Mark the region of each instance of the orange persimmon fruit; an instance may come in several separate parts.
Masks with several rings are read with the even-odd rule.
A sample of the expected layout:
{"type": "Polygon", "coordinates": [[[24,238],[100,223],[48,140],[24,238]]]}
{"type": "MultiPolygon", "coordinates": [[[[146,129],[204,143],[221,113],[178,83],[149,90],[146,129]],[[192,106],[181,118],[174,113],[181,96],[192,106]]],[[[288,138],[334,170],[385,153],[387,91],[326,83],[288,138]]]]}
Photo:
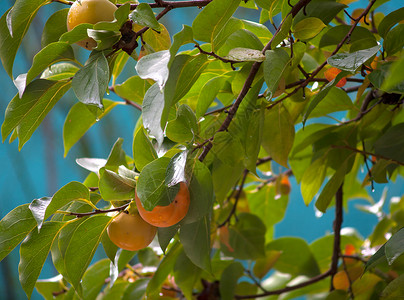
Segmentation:
{"type": "MultiPolygon", "coordinates": [[[[335,79],[336,77],[341,71],[340,69],[334,67],[330,67],[332,68],[327,69],[324,73],[325,78],[329,81],[331,81],[335,79]]],[[[346,77],[343,77],[336,85],[336,87],[342,87],[346,84],[347,80],[346,77]]]]}
{"type": "Polygon", "coordinates": [[[145,221],[154,226],[159,227],[169,227],[176,224],[182,220],[186,215],[188,211],[190,203],[190,196],[188,188],[185,182],[180,182],[180,188],[175,198],[169,205],[165,206],[156,206],[150,211],[145,210],[136,192],[135,199],[138,210],[140,215],[145,221]]]}

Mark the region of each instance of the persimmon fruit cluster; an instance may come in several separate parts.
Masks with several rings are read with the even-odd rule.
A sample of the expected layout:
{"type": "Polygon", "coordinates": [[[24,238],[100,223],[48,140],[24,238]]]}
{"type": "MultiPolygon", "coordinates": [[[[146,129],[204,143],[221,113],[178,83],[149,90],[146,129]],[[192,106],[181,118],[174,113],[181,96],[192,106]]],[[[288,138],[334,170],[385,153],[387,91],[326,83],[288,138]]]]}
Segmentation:
{"type": "MultiPolygon", "coordinates": [[[[85,23],[94,24],[104,21],[114,21],[114,12],[118,9],[113,3],[108,0],[76,0],[72,5],[69,10],[67,17],[67,28],[69,32],[78,25],[85,23]]],[[[92,50],[97,46],[97,42],[91,38],[87,38],[76,43],[80,46],[88,50],[92,50]]]]}
{"type": "Polygon", "coordinates": [[[165,206],[155,206],[152,211],[147,211],[143,206],[136,192],[135,199],[138,210],[140,215],[145,221],[154,226],[159,227],[169,227],[176,224],[182,220],[186,215],[188,211],[190,203],[190,197],[189,190],[185,182],[181,182],[179,190],[175,198],[169,205],[165,206]]]}
{"type": "Polygon", "coordinates": [[[115,245],[125,250],[134,251],[142,249],[146,247],[151,243],[155,236],[157,231],[157,228],[146,222],[142,219],[137,211],[130,214],[126,212],[122,212],[114,218],[108,227],[107,232],[110,239],[115,245]]]}

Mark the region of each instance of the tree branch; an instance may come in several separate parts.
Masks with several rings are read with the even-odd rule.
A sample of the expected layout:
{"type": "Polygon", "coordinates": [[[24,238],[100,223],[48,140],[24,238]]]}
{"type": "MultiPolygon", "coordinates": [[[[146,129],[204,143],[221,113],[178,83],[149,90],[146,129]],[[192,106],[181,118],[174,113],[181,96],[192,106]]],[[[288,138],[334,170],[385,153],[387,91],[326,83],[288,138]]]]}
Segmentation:
{"type": "Polygon", "coordinates": [[[69,212],[68,215],[76,216],[77,218],[94,215],[107,213],[110,212],[122,211],[126,209],[129,205],[129,203],[122,205],[122,206],[104,210],[98,209],[90,212],[82,213],[69,212]]]}
{"type": "MultiPolygon", "coordinates": [[[[217,132],[226,131],[234,117],[242,101],[247,94],[260,67],[263,62],[254,62],[250,70],[249,74],[243,86],[243,87],[234,103],[230,109],[226,118],[217,132]]],[[[300,0],[291,10],[288,15],[294,16],[304,7],[312,0],[300,0]]],[[[271,39],[263,49],[261,53],[265,54],[265,51],[272,49],[272,43],[277,34],[281,29],[285,19],[282,22],[278,28],[276,32],[271,39]]],[[[199,157],[199,160],[202,162],[213,146],[212,142],[209,142],[205,147],[203,151],[199,157]]]]}
{"type": "MultiPolygon", "coordinates": [[[[337,192],[335,198],[336,198],[335,211],[335,217],[333,226],[334,232],[334,236],[333,253],[332,257],[330,270],[331,278],[337,273],[338,269],[338,263],[340,256],[341,252],[340,248],[341,238],[341,230],[343,219],[343,185],[342,183],[337,192]]],[[[331,292],[334,288],[332,284],[332,279],[331,284],[330,290],[331,292]]]]}
{"type": "Polygon", "coordinates": [[[236,300],[237,299],[251,299],[269,296],[272,295],[278,295],[298,289],[302,288],[315,283],[324,279],[330,276],[331,274],[331,270],[329,270],[324,273],[318,275],[306,281],[292,286],[288,286],[284,288],[276,290],[264,292],[265,293],[250,295],[235,295],[236,300]]]}

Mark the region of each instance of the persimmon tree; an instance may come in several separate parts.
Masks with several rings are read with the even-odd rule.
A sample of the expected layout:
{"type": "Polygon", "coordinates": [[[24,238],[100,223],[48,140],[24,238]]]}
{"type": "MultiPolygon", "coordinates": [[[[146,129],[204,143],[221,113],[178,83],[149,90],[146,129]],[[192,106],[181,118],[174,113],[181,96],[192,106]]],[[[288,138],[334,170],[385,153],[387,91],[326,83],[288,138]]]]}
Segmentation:
{"type": "Polygon", "coordinates": [[[29,299],[35,287],[46,299],[149,299],[162,298],[211,299],[289,299],[304,295],[333,299],[394,299],[404,296],[404,229],[404,198],[384,199],[374,203],[369,192],[375,183],[395,182],[404,176],[404,119],[403,104],[404,82],[404,8],[400,7],[385,16],[380,9],[386,1],[370,0],[361,9],[351,10],[351,0],[192,0],[139,3],[132,1],[112,1],[117,7],[114,20],[79,24],[67,32],[66,19],[72,0],[19,0],[0,18],[0,54],[2,65],[18,89],[18,94],[9,102],[1,129],[2,140],[18,141],[19,149],[29,140],[46,115],[70,89],[74,100],[62,129],[65,155],[94,124],[120,104],[141,111],[141,117],[133,131],[133,152],[125,154],[119,137],[106,158],[77,158],[77,163],[89,172],[83,182],[69,182],[54,194],[17,207],[0,220],[0,261],[19,245],[20,253],[19,274],[22,287],[29,299]],[[274,238],[274,226],[282,221],[289,201],[291,175],[295,178],[306,206],[313,201],[320,212],[335,215],[333,229],[310,244],[297,237],[274,238]],[[38,10],[55,2],[67,5],[50,16],[43,30],[41,47],[27,73],[13,77],[13,64],[22,40],[38,10]],[[370,236],[363,238],[353,231],[342,231],[343,214],[348,201],[358,197],[370,200],[363,210],[378,215],[379,222],[370,236]],[[136,201],[147,214],[157,207],[167,214],[168,208],[181,199],[184,187],[190,201],[185,216],[169,227],[136,226],[140,217],[136,209],[136,201]],[[171,12],[185,7],[200,10],[190,26],[184,24],[180,32],[169,32],[163,24],[171,12]],[[109,238],[108,232],[125,245],[125,235],[135,231],[134,243],[143,235],[157,234],[151,245],[138,251],[121,250],[109,238]],[[43,265],[49,255],[59,275],[48,280],[38,280],[43,265]],[[85,60],[81,61],[76,43],[91,38],[96,44],[85,60]],[[240,18],[240,8],[260,11],[259,22],[240,18]],[[126,64],[133,61],[137,64],[124,81],[117,80],[126,64]],[[94,254],[99,247],[105,251],[105,259],[94,261],[94,254]],[[128,223],[108,228],[126,218],[128,223]],[[138,220],[123,217],[128,212],[138,220]],[[382,210],[384,202],[388,202],[388,210],[382,210]]]}

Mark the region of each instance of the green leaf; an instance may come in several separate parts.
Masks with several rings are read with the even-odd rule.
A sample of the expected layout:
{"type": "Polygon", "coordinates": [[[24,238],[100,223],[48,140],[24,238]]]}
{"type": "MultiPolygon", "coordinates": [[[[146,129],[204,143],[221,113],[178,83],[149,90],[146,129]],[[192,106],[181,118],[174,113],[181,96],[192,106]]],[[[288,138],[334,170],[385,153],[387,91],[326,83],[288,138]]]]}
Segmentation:
{"type": "Polygon", "coordinates": [[[384,289],[380,295],[381,299],[391,300],[403,298],[404,294],[404,274],[401,274],[387,285],[384,289]]]}
{"type": "Polygon", "coordinates": [[[252,61],[261,62],[265,60],[265,56],[260,52],[262,51],[246,48],[234,48],[229,51],[229,52],[226,58],[231,60],[243,62],[246,61],[252,61]]]}
{"type": "Polygon", "coordinates": [[[167,65],[170,60],[170,53],[167,49],[159,52],[152,53],[141,58],[136,65],[135,68],[140,78],[145,79],[151,79],[157,82],[159,87],[161,90],[166,82],[169,75],[169,71],[167,65]]]}
{"type": "Polygon", "coordinates": [[[122,176],[116,173],[105,168],[101,168],[99,172],[100,176],[99,185],[100,192],[103,199],[107,201],[120,200],[129,200],[135,198],[135,191],[136,183],[133,179],[122,176]]]}
{"type": "MultiPolygon", "coordinates": [[[[351,28],[351,25],[337,25],[339,26],[332,27],[322,36],[319,45],[320,48],[331,46],[338,45],[341,41],[348,33],[351,28]]],[[[364,40],[375,40],[374,36],[368,29],[359,26],[355,28],[350,37],[349,42],[350,44],[364,40]]]]}
{"type": "Polygon", "coordinates": [[[140,3],[136,8],[129,16],[130,19],[135,23],[142,26],[146,26],[154,30],[159,31],[161,30],[161,27],[156,18],[149,4],[145,3],[140,3]]]}
{"type": "Polygon", "coordinates": [[[133,76],[129,78],[126,81],[121,84],[118,84],[114,86],[114,90],[118,96],[122,97],[121,98],[130,100],[135,102],[139,104],[142,104],[143,99],[147,90],[148,90],[151,85],[150,84],[147,80],[142,79],[138,76],[133,76]]]}
{"type": "Polygon", "coordinates": [[[59,64],[52,65],[45,69],[41,75],[40,79],[45,79],[57,81],[67,80],[73,77],[75,74],[79,69],[78,67],[70,63],[57,63],[59,64]]]}
{"type": "Polygon", "coordinates": [[[242,264],[239,262],[234,262],[228,266],[223,272],[220,279],[220,287],[219,285],[221,299],[226,300],[230,300],[234,299],[235,289],[238,281],[240,277],[242,277],[244,272],[244,268],[242,264]]]}
{"type": "Polygon", "coordinates": [[[196,111],[196,116],[199,118],[203,116],[206,112],[215,99],[218,93],[224,90],[226,85],[229,86],[228,78],[223,76],[214,77],[205,83],[201,89],[198,97],[196,111]]]}
{"type": "Polygon", "coordinates": [[[86,34],[97,42],[97,46],[93,49],[99,51],[112,48],[112,46],[118,42],[122,36],[120,32],[118,31],[98,30],[92,29],[88,29],[86,34]]]}
{"type": "Polygon", "coordinates": [[[149,140],[143,127],[140,127],[135,135],[133,146],[134,159],[137,170],[142,171],[143,167],[154,160],[158,158],[157,154],[150,140],[149,140]]]}
{"type": "Polygon", "coordinates": [[[159,227],[158,230],[158,239],[161,250],[165,253],[168,246],[178,231],[178,224],[175,224],[175,225],[168,227],[159,227]]]}
{"type": "Polygon", "coordinates": [[[265,81],[268,87],[269,92],[271,93],[270,96],[272,99],[272,96],[278,88],[279,83],[286,70],[291,59],[286,51],[280,48],[273,50],[269,50],[265,52],[264,71],[264,75],[265,81]]]}
{"type": "Polygon", "coordinates": [[[169,65],[171,65],[171,63],[181,46],[190,43],[194,43],[192,27],[191,27],[187,25],[183,25],[182,30],[173,36],[173,43],[170,48],[170,56],[171,56],[169,65]]]}
{"type": "Polygon", "coordinates": [[[375,266],[383,262],[385,262],[387,261],[385,251],[386,244],[383,244],[377,251],[375,254],[373,254],[367,262],[365,267],[365,271],[366,271],[370,268],[375,266]]]}
{"type": "Polygon", "coordinates": [[[91,127],[101,119],[107,115],[114,107],[122,103],[105,99],[103,100],[104,108],[100,114],[96,116],[88,109],[86,105],[80,102],[73,105],[70,110],[66,117],[63,128],[64,157],[66,157],[69,151],[91,127]]]}
{"type": "Polygon", "coordinates": [[[290,13],[284,20],[281,28],[278,33],[274,36],[271,44],[271,48],[273,49],[277,46],[285,39],[288,37],[290,29],[291,29],[293,17],[290,13]]]}
{"type": "Polygon", "coordinates": [[[277,238],[279,239],[274,240],[267,245],[266,250],[273,251],[281,251],[282,253],[278,260],[276,262],[274,266],[275,269],[281,272],[291,274],[292,276],[303,275],[311,277],[321,274],[317,263],[309,247],[306,242],[302,238],[289,237],[277,238]]]}
{"type": "Polygon", "coordinates": [[[193,299],[193,294],[194,286],[199,278],[200,277],[201,269],[194,265],[191,261],[186,255],[184,251],[181,251],[177,258],[176,262],[174,266],[174,274],[175,282],[181,290],[187,299],[193,299]]]}
{"type": "Polygon", "coordinates": [[[39,275],[47,257],[53,242],[57,236],[64,223],[60,222],[47,222],[42,226],[42,230],[39,232],[33,229],[31,232],[21,245],[20,250],[19,277],[20,282],[28,298],[30,298],[39,275]]]}
{"type": "Polygon", "coordinates": [[[340,187],[344,180],[347,172],[347,162],[344,162],[330,179],[324,187],[321,192],[315,204],[317,209],[324,213],[330,204],[335,195],[337,191],[340,187]]]}
{"type": "Polygon", "coordinates": [[[109,259],[103,259],[96,262],[89,267],[85,272],[82,279],[83,299],[96,299],[102,288],[105,284],[105,280],[109,277],[110,263],[109,259]]]}
{"type": "Polygon", "coordinates": [[[164,282],[173,269],[175,263],[178,256],[182,250],[180,243],[175,243],[161,261],[156,271],[151,279],[148,284],[146,292],[148,296],[158,295],[164,282]]]}
{"type": "Polygon", "coordinates": [[[19,138],[19,150],[29,140],[33,133],[40,124],[46,115],[56,103],[67,91],[70,87],[70,82],[60,82],[41,79],[36,79],[27,86],[23,96],[21,98],[17,95],[13,98],[6,109],[5,118],[1,129],[3,140],[14,130],[17,129],[17,133],[19,138]]]}
{"type": "Polygon", "coordinates": [[[196,222],[187,224],[182,224],[179,236],[185,252],[188,257],[195,265],[204,270],[210,272],[211,268],[210,261],[210,220],[208,216],[206,216],[196,222]]]}
{"type": "Polygon", "coordinates": [[[384,81],[381,87],[384,91],[388,91],[394,88],[404,81],[404,74],[402,71],[404,67],[404,57],[403,55],[400,59],[392,63],[388,73],[384,80],[384,81]]]}
{"type": "Polygon", "coordinates": [[[404,252],[404,228],[402,228],[397,232],[386,242],[385,247],[385,253],[387,260],[390,266],[399,256],[401,256],[404,252]]]}
{"type": "Polygon", "coordinates": [[[404,154],[402,150],[404,146],[404,142],[402,138],[404,127],[404,123],[400,123],[391,127],[374,143],[375,153],[379,155],[399,161],[404,163],[404,154]]]}
{"type": "Polygon", "coordinates": [[[263,131],[262,144],[263,148],[268,152],[275,161],[283,166],[288,167],[288,157],[293,145],[294,137],[295,134],[294,125],[288,112],[282,105],[277,105],[269,110],[265,110],[265,117],[264,126],[265,130],[263,131]]]}
{"type": "Polygon", "coordinates": [[[383,89],[385,91],[389,93],[400,93],[400,94],[404,93],[404,81],[395,81],[398,83],[392,84],[391,82],[387,82],[387,80],[391,80],[392,76],[391,67],[395,65],[395,64],[391,62],[388,62],[377,66],[379,67],[378,68],[370,73],[368,77],[371,83],[376,87],[381,89],[386,85],[388,85],[388,89],[383,89]]]}
{"type": "Polygon", "coordinates": [[[327,24],[332,21],[337,14],[343,9],[349,7],[344,4],[334,0],[311,0],[306,6],[304,10],[300,10],[294,19],[294,24],[296,24],[302,20],[302,19],[314,17],[322,20],[323,24],[327,24]]]}
{"type": "Polygon", "coordinates": [[[178,191],[178,187],[169,187],[165,184],[166,172],[168,166],[170,162],[170,159],[166,157],[161,157],[146,165],[142,170],[138,179],[137,186],[137,194],[145,210],[150,211],[157,205],[169,205],[176,195],[178,191]]]}
{"type": "Polygon", "coordinates": [[[399,24],[388,32],[385,38],[383,45],[384,49],[389,57],[390,56],[391,56],[402,50],[404,46],[404,42],[402,38],[401,38],[404,34],[404,24],[399,24]]]}
{"type": "MultiPolygon", "coordinates": [[[[239,6],[240,0],[225,0],[218,2],[219,1],[214,1],[208,4],[197,16],[194,20],[192,26],[193,30],[195,39],[198,40],[211,43],[212,45],[216,44],[217,37],[219,36],[226,24],[239,6]]],[[[213,47],[212,51],[215,51],[215,47],[213,47]]]]}
{"type": "Polygon", "coordinates": [[[323,89],[319,92],[317,94],[310,102],[309,106],[306,111],[303,117],[303,124],[304,126],[306,122],[311,113],[317,106],[327,95],[332,88],[333,87],[344,77],[349,73],[345,71],[341,71],[335,78],[322,88],[323,89]]]}
{"type": "Polygon", "coordinates": [[[73,287],[74,287],[77,292],[79,289],[80,282],[86,270],[90,263],[101,240],[102,235],[107,228],[111,220],[111,217],[100,215],[95,215],[83,221],[74,232],[67,247],[64,258],[66,272],[73,287]]]}
{"type": "Polygon", "coordinates": [[[214,201],[213,185],[212,178],[210,171],[206,165],[202,163],[198,160],[194,160],[192,167],[192,177],[189,183],[188,187],[190,194],[190,206],[187,214],[181,222],[181,224],[193,223],[208,215],[211,212],[214,201]]]}
{"type": "Polygon", "coordinates": [[[322,31],[322,29],[327,26],[322,22],[322,20],[321,19],[313,17],[309,17],[303,19],[294,25],[293,30],[294,37],[297,39],[304,40],[308,40],[313,38],[322,31]]]}
{"type": "Polygon", "coordinates": [[[381,37],[385,38],[388,33],[393,26],[403,20],[404,20],[404,7],[402,7],[390,13],[386,16],[383,19],[380,23],[378,27],[378,33],[381,37]]]}
{"type": "Polygon", "coordinates": [[[51,43],[58,41],[61,35],[67,32],[67,15],[70,8],[66,8],[57,11],[50,16],[46,22],[42,33],[41,40],[41,47],[44,48],[51,43]]]}
{"type": "Polygon", "coordinates": [[[29,208],[29,204],[25,204],[15,208],[6,215],[0,222],[0,262],[23,240],[36,226],[36,222],[29,208]]]}
{"type": "Polygon", "coordinates": [[[123,166],[128,167],[128,165],[126,159],[126,155],[123,149],[122,150],[123,140],[122,138],[118,138],[116,142],[114,144],[111,150],[106,163],[105,166],[106,169],[116,172],[120,166],[123,166]]]}
{"type": "Polygon", "coordinates": [[[251,46],[251,44],[262,44],[260,40],[251,32],[247,30],[243,30],[243,24],[241,20],[231,17],[221,31],[216,37],[215,42],[212,46],[212,50],[216,51],[218,55],[226,55],[230,49],[234,48],[238,46],[243,46],[249,48],[256,48],[251,46]],[[246,37],[242,42],[240,39],[241,36],[246,37]],[[233,46],[235,42],[238,45],[233,46]]]}
{"type": "Polygon", "coordinates": [[[197,120],[195,115],[191,108],[187,104],[182,104],[178,109],[176,115],[176,119],[172,120],[173,121],[168,122],[166,129],[166,134],[169,139],[175,142],[180,143],[191,142],[198,133],[198,129],[197,120]]]}
{"type": "Polygon", "coordinates": [[[0,20],[0,56],[2,64],[8,75],[12,78],[13,76],[12,71],[15,58],[19,47],[23,38],[27,32],[30,25],[40,7],[44,5],[49,1],[45,0],[35,0],[29,1],[21,0],[17,0],[12,8],[5,13],[0,20]],[[10,25],[10,29],[8,25],[10,25]]]}
{"type": "Polygon", "coordinates": [[[171,40],[170,35],[168,31],[164,25],[160,24],[161,29],[160,31],[148,30],[143,34],[143,39],[145,43],[144,46],[146,45],[152,48],[153,52],[156,52],[170,49],[171,44],[171,40]]]}
{"type": "MultiPolygon", "coordinates": [[[[125,52],[123,50],[122,52],[118,54],[115,58],[114,65],[112,72],[112,85],[117,93],[116,89],[118,85],[116,85],[116,81],[118,76],[120,75],[124,68],[130,56],[125,52]]],[[[128,81],[130,79],[129,77],[128,81]]]]}
{"type": "Polygon", "coordinates": [[[82,23],[73,28],[71,31],[66,32],[60,36],[59,41],[61,42],[65,42],[69,44],[73,44],[82,40],[88,39],[87,30],[89,29],[93,29],[93,25],[91,24],[86,23],[82,23]]]}
{"type": "MultiPolygon", "coordinates": [[[[142,108],[142,115],[143,125],[149,134],[157,140],[159,146],[163,143],[164,135],[163,130],[161,124],[166,122],[162,122],[164,110],[169,110],[169,108],[166,108],[164,102],[164,95],[160,89],[159,85],[156,83],[147,90],[144,98],[142,108]]],[[[164,114],[168,114],[168,112],[164,114]]]]}
{"type": "Polygon", "coordinates": [[[238,220],[236,224],[232,226],[229,226],[229,244],[234,251],[232,252],[227,248],[221,247],[222,252],[229,256],[240,259],[256,259],[265,256],[265,236],[267,228],[265,226],[262,220],[256,215],[249,213],[241,213],[237,215],[238,220]]]}
{"type": "MultiPolygon", "coordinates": [[[[328,114],[339,111],[355,110],[357,109],[352,102],[352,101],[348,95],[345,91],[341,89],[336,87],[332,87],[322,101],[318,103],[318,104],[309,115],[309,118],[314,118],[328,115],[328,114]]],[[[306,129],[308,127],[305,127],[305,131],[306,129]]]]}
{"type": "Polygon", "coordinates": [[[124,293],[121,299],[123,300],[142,299],[143,299],[146,293],[146,290],[150,280],[150,278],[140,278],[135,281],[130,283],[126,288],[124,293]]]}
{"type": "Polygon", "coordinates": [[[90,56],[84,67],[77,72],[73,78],[72,83],[72,87],[75,94],[79,101],[85,104],[90,105],[94,105],[101,109],[103,109],[102,99],[104,94],[108,87],[109,77],[109,69],[108,62],[103,52],[99,52],[93,51],[90,56]]]}
{"type": "Polygon", "coordinates": [[[303,175],[301,183],[301,191],[303,198],[305,204],[308,205],[312,200],[319,190],[324,180],[326,173],[327,166],[326,163],[326,157],[324,156],[317,159],[313,162],[311,164],[306,170],[303,175]]]}
{"type": "Polygon", "coordinates": [[[284,217],[288,204],[289,200],[287,196],[276,197],[277,193],[276,189],[274,185],[267,185],[262,188],[258,190],[251,191],[248,195],[248,204],[251,212],[261,218],[267,228],[266,237],[267,242],[273,238],[273,232],[274,231],[270,230],[273,226],[281,221],[284,217]]]}
{"type": "Polygon", "coordinates": [[[180,183],[181,182],[186,182],[187,180],[185,172],[186,163],[187,159],[188,151],[183,151],[174,155],[171,159],[167,167],[166,171],[165,184],[169,187],[174,186],[180,183]]]}
{"type": "Polygon", "coordinates": [[[338,53],[332,56],[327,59],[328,64],[339,69],[351,72],[354,72],[379,51],[382,45],[379,45],[371,48],[350,53],[338,53]]]}
{"type": "Polygon", "coordinates": [[[183,98],[193,85],[206,67],[208,63],[207,56],[203,54],[193,56],[182,54],[175,57],[171,65],[169,74],[165,88],[164,94],[165,96],[165,104],[167,110],[173,105],[183,98]]]}
{"type": "Polygon", "coordinates": [[[60,295],[55,297],[53,294],[58,292],[64,289],[63,278],[64,277],[60,274],[56,276],[48,279],[44,279],[38,280],[37,281],[35,285],[35,288],[40,295],[46,300],[56,300],[63,299],[64,295],[60,295]]]}

